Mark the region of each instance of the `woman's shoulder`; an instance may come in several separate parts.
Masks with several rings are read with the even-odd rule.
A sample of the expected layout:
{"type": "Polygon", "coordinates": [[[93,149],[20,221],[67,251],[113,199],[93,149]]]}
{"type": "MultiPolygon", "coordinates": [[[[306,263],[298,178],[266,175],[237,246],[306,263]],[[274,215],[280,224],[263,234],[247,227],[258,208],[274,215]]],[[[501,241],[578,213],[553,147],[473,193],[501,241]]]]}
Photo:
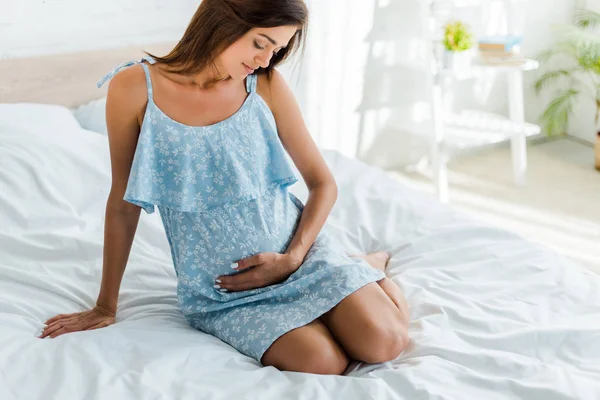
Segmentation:
{"type": "Polygon", "coordinates": [[[145,73],[142,66],[139,64],[135,64],[123,69],[116,73],[111,79],[108,88],[109,92],[112,90],[115,94],[122,95],[129,94],[133,96],[137,96],[141,93],[145,96],[147,91],[146,88],[146,82],[145,73]]]}
{"type": "Polygon", "coordinates": [[[281,99],[281,94],[290,89],[283,74],[278,69],[274,68],[270,80],[266,74],[259,74],[257,78],[257,92],[272,110],[277,103],[278,99],[281,99]]]}
{"type": "Polygon", "coordinates": [[[124,112],[134,112],[140,121],[145,109],[148,100],[146,79],[143,67],[139,64],[135,64],[118,72],[112,77],[108,87],[107,98],[107,102],[121,105],[124,112]]]}

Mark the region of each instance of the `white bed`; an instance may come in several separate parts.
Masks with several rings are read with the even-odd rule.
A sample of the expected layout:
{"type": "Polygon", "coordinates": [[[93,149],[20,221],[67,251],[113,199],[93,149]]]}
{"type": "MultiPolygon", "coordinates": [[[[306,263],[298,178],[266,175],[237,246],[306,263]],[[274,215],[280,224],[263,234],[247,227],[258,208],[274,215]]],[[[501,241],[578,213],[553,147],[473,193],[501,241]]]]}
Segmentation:
{"type": "MultiPolygon", "coordinates": [[[[284,372],[260,365],[219,340],[188,326],[176,304],[176,280],[159,214],[142,215],[122,286],[116,325],[97,330],[64,335],[54,339],[37,339],[44,321],[55,314],[80,311],[94,305],[101,278],[104,207],[110,184],[107,136],[83,129],[65,106],[0,103],[0,399],[347,399],[600,399],[600,278],[537,244],[472,219],[399,184],[382,171],[327,150],[323,153],[340,186],[339,197],[325,228],[336,234],[349,253],[387,249],[392,255],[387,274],[403,288],[411,308],[410,345],[396,361],[380,364],[352,363],[344,377],[284,372]]],[[[304,202],[308,192],[298,183],[291,190],[304,202]]]]}

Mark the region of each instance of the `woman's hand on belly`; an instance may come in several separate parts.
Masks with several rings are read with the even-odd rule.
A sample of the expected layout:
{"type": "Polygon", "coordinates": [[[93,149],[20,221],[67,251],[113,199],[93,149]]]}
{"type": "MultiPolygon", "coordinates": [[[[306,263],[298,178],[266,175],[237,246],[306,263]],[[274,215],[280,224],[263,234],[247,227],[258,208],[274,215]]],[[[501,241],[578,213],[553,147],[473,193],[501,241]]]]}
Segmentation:
{"type": "Polygon", "coordinates": [[[275,284],[283,281],[298,269],[297,261],[288,254],[283,254],[272,252],[265,252],[237,261],[238,266],[233,270],[242,272],[235,275],[217,277],[216,285],[231,292],[255,289],[275,284]]]}

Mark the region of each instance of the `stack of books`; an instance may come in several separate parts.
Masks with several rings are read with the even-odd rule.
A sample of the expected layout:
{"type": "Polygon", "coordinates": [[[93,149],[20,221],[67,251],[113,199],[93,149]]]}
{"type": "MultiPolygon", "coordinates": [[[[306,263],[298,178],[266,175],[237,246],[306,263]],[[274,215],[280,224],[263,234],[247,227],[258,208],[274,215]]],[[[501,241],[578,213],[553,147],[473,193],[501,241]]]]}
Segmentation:
{"type": "Polygon", "coordinates": [[[520,54],[520,50],[521,36],[490,36],[488,37],[483,37],[478,39],[478,57],[477,61],[480,63],[490,65],[521,65],[526,63],[527,59],[520,54]]]}

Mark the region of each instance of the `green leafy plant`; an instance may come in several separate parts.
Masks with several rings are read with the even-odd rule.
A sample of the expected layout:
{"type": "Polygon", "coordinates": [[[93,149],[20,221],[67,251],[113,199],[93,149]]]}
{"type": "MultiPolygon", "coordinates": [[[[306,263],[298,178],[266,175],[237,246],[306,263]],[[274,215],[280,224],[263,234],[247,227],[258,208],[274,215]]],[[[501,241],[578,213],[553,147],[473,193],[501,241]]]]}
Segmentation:
{"type": "Polygon", "coordinates": [[[452,21],[445,25],[444,30],[443,44],[446,50],[458,52],[470,49],[472,47],[474,42],[473,35],[467,25],[460,21],[452,21]]]}
{"type": "Polygon", "coordinates": [[[588,10],[580,10],[576,13],[574,26],[562,26],[558,27],[560,38],[551,48],[539,54],[537,58],[542,64],[547,64],[551,58],[562,57],[561,67],[547,71],[539,77],[534,84],[534,89],[538,95],[544,90],[554,85],[562,85],[556,90],[554,99],[549,102],[540,119],[543,128],[549,136],[565,134],[575,100],[582,95],[596,103],[595,123],[597,128],[600,117],[600,36],[595,29],[600,26],[600,13],[588,10]]]}

